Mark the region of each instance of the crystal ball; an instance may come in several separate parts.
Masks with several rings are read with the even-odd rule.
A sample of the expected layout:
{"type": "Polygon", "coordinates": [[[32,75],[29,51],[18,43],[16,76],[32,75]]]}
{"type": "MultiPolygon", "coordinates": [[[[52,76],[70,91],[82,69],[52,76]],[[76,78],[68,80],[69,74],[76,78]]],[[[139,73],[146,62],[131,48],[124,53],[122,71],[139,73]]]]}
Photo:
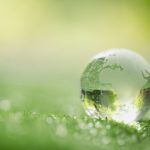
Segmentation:
{"type": "Polygon", "coordinates": [[[148,113],[150,106],[150,66],[148,62],[144,58],[138,54],[130,50],[126,49],[111,49],[100,53],[95,56],[89,63],[81,76],[81,99],[86,112],[88,115],[94,118],[111,119],[120,122],[129,123],[140,120],[144,116],[148,113]]]}

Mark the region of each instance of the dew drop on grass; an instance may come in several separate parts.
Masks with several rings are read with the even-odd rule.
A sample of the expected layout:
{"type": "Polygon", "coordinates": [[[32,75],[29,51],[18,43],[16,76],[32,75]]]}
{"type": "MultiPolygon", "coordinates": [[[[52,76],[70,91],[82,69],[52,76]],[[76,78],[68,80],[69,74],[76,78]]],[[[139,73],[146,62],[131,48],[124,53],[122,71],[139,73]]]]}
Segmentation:
{"type": "Polygon", "coordinates": [[[0,110],[7,111],[9,111],[11,107],[11,105],[9,101],[10,100],[1,100],[0,103],[0,110]]]}
{"type": "Polygon", "coordinates": [[[101,126],[100,122],[98,120],[95,124],[96,129],[97,128],[100,128],[101,126]]]}
{"type": "Polygon", "coordinates": [[[66,136],[68,132],[66,126],[65,125],[61,125],[61,124],[57,126],[56,130],[56,134],[61,137],[65,137],[66,136]]]}
{"type": "Polygon", "coordinates": [[[112,50],[105,51],[95,56],[89,63],[85,69],[81,77],[81,99],[83,103],[86,113],[93,118],[110,119],[121,122],[128,123],[141,119],[148,111],[150,106],[150,66],[148,62],[144,58],[138,54],[132,51],[125,49],[110,49],[112,50]]]}
{"type": "Polygon", "coordinates": [[[90,129],[90,133],[91,135],[96,136],[97,134],[97,130],[95,128],[91,128],[93,129],[90,129]]]}
{"type": "Polygon", "coordinates": [[[46,121],[48,124],[52,124],[53,122],[52,118],[51,117],[47,117],[46,120],[46,121]]]}
{"type": "Polygon", "coordinates": [[[93,128],[93,122],[92,124],[91,122],[87,124],[87,127],[90,128],[88,129],[93,128]]]}

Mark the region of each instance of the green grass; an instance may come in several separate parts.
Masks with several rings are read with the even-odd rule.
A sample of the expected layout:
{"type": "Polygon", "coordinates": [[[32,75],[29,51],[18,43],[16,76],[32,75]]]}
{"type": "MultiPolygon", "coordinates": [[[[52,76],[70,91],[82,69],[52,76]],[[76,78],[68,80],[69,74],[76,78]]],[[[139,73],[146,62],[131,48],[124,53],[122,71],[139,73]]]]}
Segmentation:
{"type": "Polygon", "coordinates": [[[33,112],[16,112],[10,111],[6,112],[2,111],[0,113],[0,144],[2,149],[25,149],[23,150],[30,149],[53,149],[76,150],[74,149],[82,150],[86,149],[87,150],[128,150],[132,149],[141,150],[149,150],[150,130],[150,121],[140,122],[133,126],[129,126],[124,124],[118,123],[112,121],[91,119],[86,116],[76,116],[72,117],[64,115],[44,114],[33,112]]]}
{"type": "Polygon", "coordinates": [[[5,149],[22,150],[31,150],[36,149],[43,150],[47,149],[54,150],[134,150],[132,149],[141,150],[149,150],[150,132],[150,121],[145,121],[140,122],[133,126],[129,126],[121,123],[117,123],[113,121],[105,120],[100,120],[92,119],[85,115],[79,96],[81,94],[78,92],[79,88],[77,84],[76,85],[77,81],[69,79],[68,83],[63,80],[64,83],[60,82],[59,86],[51,82],[43,83],[38,83],[37,81],[33,83],[20,81],[13,79],[15,80],[1,80],[0,91],[1,89],[0,106],[0,149],[5,150],[5,149]]]}

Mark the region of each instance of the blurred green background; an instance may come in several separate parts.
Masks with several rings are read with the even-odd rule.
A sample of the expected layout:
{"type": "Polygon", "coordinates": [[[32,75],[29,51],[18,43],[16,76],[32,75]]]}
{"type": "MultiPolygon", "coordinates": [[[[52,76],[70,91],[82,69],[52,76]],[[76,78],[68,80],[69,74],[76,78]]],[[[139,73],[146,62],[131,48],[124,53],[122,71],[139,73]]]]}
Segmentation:
{"type": "Polygon", "coordinates": [[[33,111],[43,113],[50,113],[76,115],[84,113],[80,100],[80,76],[89,59],[103,50],[111,48],[128,48],[140,53],[142,55],[150,62],[150,1],[134,0],[130,1],[116,0],[108,1],[100,0],[17,0],[1,0],[0,3],[0,100],[4,100],[0,108],[5,110],[20,111],[18,110],[33,111]]]}
{"type": "Polygon", "coordinates": [[[0,135],[0,144],[2,149],[46,149],[85,150],[97,150],[101,149],[106,150],[127,150],[135,148],[137,150],[149,150],[150,132],[150,121],[138,123],[133,127],[111,121],[90,119],[85,114],[80,99],[80,77],[85,67],[91,58],[98,53],[106,49],[113,48],[126,48],[131,49],[143,55],[150,63],[150,0],[93,0],[0,0],[0,135]]]}

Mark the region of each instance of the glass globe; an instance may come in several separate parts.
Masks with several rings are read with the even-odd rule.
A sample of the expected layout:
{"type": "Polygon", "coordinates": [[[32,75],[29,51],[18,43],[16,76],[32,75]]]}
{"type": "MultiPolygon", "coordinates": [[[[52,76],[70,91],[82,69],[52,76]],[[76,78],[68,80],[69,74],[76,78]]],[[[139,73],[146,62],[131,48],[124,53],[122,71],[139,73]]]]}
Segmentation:
{"type": "Polygon", "coordinates": [[[141,119],[147,113],[150,106],[150,66],[148,62],[144,58],[138,54],[132,51],[125,49],[110,49],[112,50],[105,51],[95,56],[89,63],[85,69],[81,77],[81,99],[86,112],[90,116],[96,118],[108,119],[112,119],[121,122],[129,123],[141,119]]]}

